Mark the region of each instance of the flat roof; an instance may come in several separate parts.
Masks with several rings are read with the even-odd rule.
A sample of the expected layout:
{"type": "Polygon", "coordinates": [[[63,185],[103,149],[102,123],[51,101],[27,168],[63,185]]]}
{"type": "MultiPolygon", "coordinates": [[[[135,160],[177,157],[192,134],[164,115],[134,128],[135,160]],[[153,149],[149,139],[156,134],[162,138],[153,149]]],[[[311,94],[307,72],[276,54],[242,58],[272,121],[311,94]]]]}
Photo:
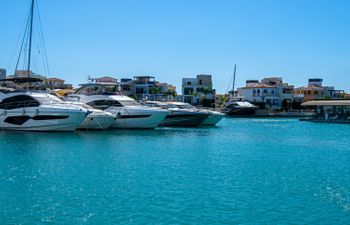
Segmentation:
{"type": "Polygon", "coordinates": [[[134,76],[134,78],[156,78],[153,76],[134,76]]]}
{"type": "Polygon", "coordinates": [[[304,106],[350,106],[350,100],[329,100],[327,101],[311,101],[305,102],[300,105],[304,106]]]}

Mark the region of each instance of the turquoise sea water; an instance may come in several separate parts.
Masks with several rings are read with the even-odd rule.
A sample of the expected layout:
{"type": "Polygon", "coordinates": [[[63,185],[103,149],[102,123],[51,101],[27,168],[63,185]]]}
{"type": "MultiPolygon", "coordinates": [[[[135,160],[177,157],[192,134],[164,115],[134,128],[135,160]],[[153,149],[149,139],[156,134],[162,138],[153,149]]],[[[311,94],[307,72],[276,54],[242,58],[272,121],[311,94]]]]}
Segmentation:
{"type": "Polygon", "coordinates": [[[100,132],[49,133],[0,132],[0,224],[350,224],[350,126],[338,124],[322,124],[303,122],[291,119],[234,119],[226,118],[215,128],[170,128],[141,131],[115,130],[100,132]]]}

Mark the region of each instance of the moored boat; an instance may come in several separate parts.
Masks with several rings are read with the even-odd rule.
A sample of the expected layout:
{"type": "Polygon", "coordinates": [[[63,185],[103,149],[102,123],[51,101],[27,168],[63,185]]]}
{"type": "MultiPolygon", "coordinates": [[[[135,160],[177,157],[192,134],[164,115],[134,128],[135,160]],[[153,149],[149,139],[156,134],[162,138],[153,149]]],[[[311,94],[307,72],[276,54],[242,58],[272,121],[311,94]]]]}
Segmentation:
{"type": "MultiPolygon", "coordinates": [[[[148,106],[155,107],[159,107],[165,109],[169,111],[169,115],[167,115],[165,119],[160,123],[160,126],[167,126],[188,127],[194,127],[201,126],[209,117],[213,115],[207,111],[203,110],[199,110],[192,106],[186,103],[178,102],[168,102],[150,101],[146,101],[144,104],[148,106]]],[[[214,123],[214,119],[207,122],[205,125],[214,123]]]]}
{"type": "Polygon", "coordinates": [[[14,92],[6,94],[0,93],[0,129],[3,130],[30,131],[73,131],[78,128],[90,112],[82,107],[65,103],[65,102],[52,95],[43,93],[21,92],[14,92]]]}
{"type": "Polygon", "coordinates": [[[80,125],[77,129],[96,130],[102,130],[110,128],[113,124],[116,119],[116,116],[115,116],[111,113],[101,110],[95,109],[90,106],[83,103],[77,102],[68,102],[67,100],[67,103],[78,105],[90,111],[91,112],[80,125]]]}
{"type": "Polygon", "coordinates": [[[224,104],[222,111],[224,113],[228,116],[247,116],[254,115],[258,107],[250,103],[243,98],[241,97],[232,97],[228,102],[224,104]]]}
{"type": "Polygon", "coordinates": [[[121,129],[153,129],[158,126],[163,119],[168,115],[168,111],[158,108],[153,108],[141,105],[133,99],[122,95],[118,95],[117,90],[117,84],[91,83],[88,84],[83,84],[74,94],[70,94],[64,99],[70,101],[76,101],[84,103],[96,109],[102,110],[113,114],[116,118],[111,127],[121,129]]]}

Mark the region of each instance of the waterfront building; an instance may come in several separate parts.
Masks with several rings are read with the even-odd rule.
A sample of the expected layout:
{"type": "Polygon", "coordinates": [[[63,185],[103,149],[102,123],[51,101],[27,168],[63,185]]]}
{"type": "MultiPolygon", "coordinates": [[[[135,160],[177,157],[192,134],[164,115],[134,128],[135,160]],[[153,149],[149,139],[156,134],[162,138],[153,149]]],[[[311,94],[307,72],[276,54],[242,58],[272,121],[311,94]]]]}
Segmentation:
{"type": "Polygon", "coordinates": [[[114,84],[118,82],[119,81],[115,78],[107,76],[102,77],[93,79],[91,79],[97,83],[114,83],[114,84]]]}
{"type": "Polygon", "coordinates": [[[57,78],[44,78],[42,84],[41,84],[38,86],[42,88],[40,89],[51,89],[49,90],[58,89],[73,89],[72,84],[67,84],[66,85],[65,80],[57,78]]]}
{"type": "Polygon", "coordinates": [[[163,82],[156,81],[154,76],[136,76],[132,79],[128,78],[122,78],[118,84],[119,92],[124,95],[135,98],[135,99],[140,100],[165,101],[174,100],[176,95],[176,88],[174,85],[163,82]]]}
{"type": "Polygon", "coordinates": [[[213,76],[204,74],[201,74],[196,76],[196,78],[183,78],[182,83],[182,93],[183,97],[182,101],[193,105],[198,105],[211,106],[215,101],[215,91],[213,88],[212,77],[213,76]]]}
{"type": "Polygon", "coordinates": [[[305,86],[299,87],[294,90],[294,94],[301,97],[303,102],[305,102],[314,100],[329,99],[339,99],[343,98],[344,94],[344,90],[337,90],[332,86],[323,86],[323,79],[319,78],[312,78],[308,80],[308,84],[305,86]]]}
{"type": "Polygon", "coordinates": [[[0,80],[2,80],[6,79],[6,69],[0,68],[0,80]]]}
{"type": "MultiPolygon", "coordinates": [[[[31,71],[23,70],[16,70],[14,75],[10,75],[5,78],[9,79],[20,78],[24,78],[28,77],[28,73],[31,78],[37,78],[38,80],[39,81],[29,83],[29,89],[34,90],[44,90],[65,89],[71,89],[73,88],[72,84],[69,84],[65,83],[65,80],[57,78],[49,78],[45,76],[37,74],[31,71]]],[[[11,88],[26,88],[28,84],[24,83],[16,84],[14,82],[10,81],[6,81],[4,86],[11,88]]]]}
{"type": "Polygon", "coordinates": [[[142,99],[146,97],[151,94],[155,94],[155,91],[153,91],[153,87],[154,88],[156,83],[155,81],[155,77],[151,76],[134,76],[134,92],[137,98],[138,99],[142,99]]]}
{"type": "Polygon", "coordinates": [[[287,83],[284,83],[282,77],[268,77],[270,78],[265,78],[260,81],[256,80],[246,80],[246,86],[237,89],[238,96],[244,97],[248,101],[262,108],[266,108],[275,110],[276,109],[291,109],[294,97],[293,94],[294,86],[287,83]]]}
{"type": "Polygon", "coordinates": [[[302,119],[303,121],[322,122],[345,123],[350,123],[350,100],[320,100],[316,101],[309,101],[302,104],[303,108],[304,107],[315,109],[313,110],[313,114],[312,118],[302,119]]]}

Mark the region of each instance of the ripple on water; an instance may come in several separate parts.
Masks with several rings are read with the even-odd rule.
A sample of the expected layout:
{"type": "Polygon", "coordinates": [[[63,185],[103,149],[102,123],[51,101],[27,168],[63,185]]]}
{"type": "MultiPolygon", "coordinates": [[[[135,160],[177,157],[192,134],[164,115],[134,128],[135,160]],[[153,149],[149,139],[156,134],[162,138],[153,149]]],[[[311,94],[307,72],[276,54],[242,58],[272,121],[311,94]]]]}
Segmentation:
{"type": "Polygon", "coordinates": [[[292,119],[247,119],[225,118],[216,128],[162,128],[154,130],[113,130],[100,132],[42,133],[0,132],[0,224],[174,224],[335,224],[350,224],[350,163],[350,128],[344,125],[307,123],[292,119]]]}

